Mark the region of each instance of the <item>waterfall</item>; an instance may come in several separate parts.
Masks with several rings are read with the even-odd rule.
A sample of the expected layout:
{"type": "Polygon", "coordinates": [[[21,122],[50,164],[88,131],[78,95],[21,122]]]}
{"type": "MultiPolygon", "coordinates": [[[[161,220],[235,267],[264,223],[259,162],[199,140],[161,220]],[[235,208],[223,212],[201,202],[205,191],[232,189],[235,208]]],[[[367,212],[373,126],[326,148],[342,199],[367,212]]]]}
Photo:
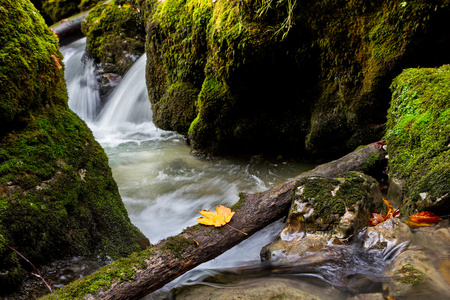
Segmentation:
{"type": "Polygon", "coordinates": [[[146,55],[144,54],[137,60],[125,75],[120,83],[113,92],[96,120],[97,127],[106,128],[117,128],[129,123],[138,124],[152,121],[150,103],[147,94],[145,78],[146,55]]]}
{"type": "Polygon", "coordinates": [[[85,50],[86,38],[84,38],[75,42],[69,46],[61,47],[61,51],[64,55],[65,73],[65,78],[71,78],[71,80],[67,82],[67,88],[69,96],[69,100],[68,104],[70,109],[75,112],[78,116],[88,123],[92,122],[98,114],[101,107],[101,103],[97,80],[95,76],[94,68],[95,68],[93,61],[85,56],[85,50]]]}

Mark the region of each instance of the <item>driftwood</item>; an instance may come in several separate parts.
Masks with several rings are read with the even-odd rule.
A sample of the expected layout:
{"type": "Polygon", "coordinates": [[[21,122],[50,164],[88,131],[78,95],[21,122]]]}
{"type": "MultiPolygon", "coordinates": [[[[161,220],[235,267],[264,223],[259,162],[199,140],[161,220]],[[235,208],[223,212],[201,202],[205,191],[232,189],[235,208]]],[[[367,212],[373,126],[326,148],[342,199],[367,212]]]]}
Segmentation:
{"type": "Polygon", "coordinates": [[[291,190],[296,181],[302,178],[310,176],[335,176],[346,171],[361,170],[367,167],[367,162],[379,161],[385,157],[385,153],[374,144],[370,145],[360,150],[351,153],[337,160],[319,166],[265,192],[254,194],[241,194],[241,198],[235,209],[236,213],[229,224],[249,234],[247,236],[227,226],[217,228],[209,226],[198,225],[187,228],[178,236],[169,238],[152,247],[151,253],[146,260],[146,268],[135,271],[133,280],[114,283],[106,290],[100,289],[93,295],[76,295],[88,299],[139,299],[165,285],[181,275],[197,266],[218,256],[242,241],[249,236],[275,221],[287,215],[291,202],[291,190]],[[182,245],[180,249],[171,251],[177,244],[182,245]]]}
{"type": "Polygon", "coordinates": [[[60,22],[52,26],[51,29],[58,35],[60,47],[69,44],[74,41],[84,36],[83,35],[81,29],[81,25],[82,21],[86,18],[88,12],[83,12],[75,16],[73,16],[68,19],[61,20],[60,22]]]}

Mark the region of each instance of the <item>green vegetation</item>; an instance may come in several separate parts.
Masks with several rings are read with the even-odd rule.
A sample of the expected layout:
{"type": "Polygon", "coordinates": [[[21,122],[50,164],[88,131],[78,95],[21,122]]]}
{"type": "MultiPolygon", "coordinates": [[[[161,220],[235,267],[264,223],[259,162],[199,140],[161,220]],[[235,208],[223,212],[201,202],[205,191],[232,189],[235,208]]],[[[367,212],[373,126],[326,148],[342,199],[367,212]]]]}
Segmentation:
{"type": "Polygon", "coordinates": [[[406,180],[403,193],[404,199],[409,199],[407,206],[410,212],[414,209],[427,209],[431,207],[439,213],[448,212],[450,208],[448,203],[450,186],[450,66],[446,65],[435,69],[407,69],[393,81],[391,88],[393,92],[391,106],[389,110],[386,138],[390,158],[389,163],[390,177],[406,180]]]}
{"type": "Polygon", "coordinates": [[[293,202],[290,211],[290,219],[299,217],[303,219],[303,215],[308,213],[299,208],[299,205],[306,205],[314,210],[310,216],[303,220],[307,223],[308,230],[333,230],[334,226],[338,225],[340,216],[344,215],[347,210],[354,212],[357,206],[359,211],[358,221],[361,228],[366,225],[370,212],[382,208],[381,199],[374,199],[373,187],[378,185],[376,180],[371,177],[359,172],[348,172],[334,178],[312,177],[303,178],[296,182],[292,190],[293,202]],[[299,216],[295,215],[297,211],[302,211],[299,216]]]}
{"type": "MultiPolygon", "coordinates": [[[[134,276],[137,270],[144,269],[147,265],[146,260],[152,255],[154,255],[153,249],[150,248],[139,252],[132,253],[129,258],[123,258],[115,261],[109,265],[101,268],[94,273],[69,284],[62,289],[56,290],[55,292],[59,300],[68,299],[84,299],[83,297],[89,294],[96,295],[98,290],[101,289],[107,290],[113,284],[118,284],[125,281],[135,280],[134,276]]],[[[52,294],[39,298],[43,300],[47,299],[48,300],[54,299],[52,294]]]]}
{"type": "Polygon", "coordinates": [[[87,38],[87,52],[98,62],[102,62],[105,72],[113,72],[123,75],[129,68],[137,57],[144,53],[145,30],[141,12],[138,8],[124,1],[119,1],[115,0],[105,4],[99,4],[92,9],[82,24],[82,30],[87,38]]]}
{"type": "Polygon", "coordinates": [[[168,255],[172,254],[180,260],[183,259],[181,255],[187,247],[194,246],[195,242],[193,241],[178,235],[178,236],[169,237],[163,242],[161,247],[160,248],[163,253],[168,255]]]}
{"type": "MultiPolygon", "coordinates": [[[[45,24],[43,19],[30,2],[25,0],[0,0],[0,90],[0,236],[4,242],[16,249],[36,265],[69,256],[97,255],[118,258],[140,249],[139,239],[142,235],[138,229],[131,224],[108,165],[107,157],[84,122],[68,109],[62,57],[58,49],[58,40],[45,24]]],[[[24,278],[26,263],[1,244],[0,249],[0,294],[15,290],[24,278]]]]}
{"type": "Polygon", "coordinates": [[[407,264],[403,266],[400,269],[394,273],[395,276],[399,276],[399,279],[402,283],[412,285],[417,285],[421,283],[425,278],[425,274],[421,271],[417,269],[411,264],[407,264]]]}
{"type": "Polygon", "coordinates": [[[304,1],[286,0],[282,1],[264,0],[259,1],[219,0],[215,1],[191,0],[167,0],[159,4],[149,0],[151,11],[147,18],[147,85],[154,112],[154,123],[163,129],[175,130],[188,137],[193,149],[202,154],[221,154],[239,152],[294,152],[298,155],[306,153],[322,156],[332,153],[338,155],[382,137],[386,114],[389,104],[389,85],[400,66],[419,63],[438,47],[438,37],[446,35],[443,29],[449,8],[449,1],[414,1],[405,3],[401,1],[304,1]],[[414,46],[418,44],[426,45],[428,50],[414,46]]]}

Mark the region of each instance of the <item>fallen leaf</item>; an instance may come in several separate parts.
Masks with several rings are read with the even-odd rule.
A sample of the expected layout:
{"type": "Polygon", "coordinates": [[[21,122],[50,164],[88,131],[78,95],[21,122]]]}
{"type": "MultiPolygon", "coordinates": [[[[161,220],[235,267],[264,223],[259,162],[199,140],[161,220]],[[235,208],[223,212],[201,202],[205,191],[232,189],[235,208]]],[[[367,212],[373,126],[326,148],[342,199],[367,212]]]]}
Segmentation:
{"type": "Polygon", "coordinates": [[[389,199],[382,197],[384,198],[382,198],[386,205],[388,209],[388,211],[385,216],[383,216],[377,212],[372,212],[370,218],[368,222],[368,226],[374,226],[387,220],[391,218],[395,218],[400,216],[400,210],[405,204],[408,200],[407,198],[402,205],[397,209],[394,210],[391,204],[388,200],[389,199]]]}
{"type": "Polygon", "coordinates": [[[372,212],[371,214],[371,218],[369,220],[368,225],[370,226],[374,226],[385,221],[385,218],[383,216],[376,212],[372,212]]]}
{"type": "Polygon", "coordinates": [[[202,210],[198,212],[204,217],[202,217],[197,219],[196,222],[197,222],[204,225],[219,227],[226,225],[246,235],[248,234],[244,232],[228,224],[227,224],[232,218],[235,213],[231,211],[231,209],[222,205],[218,205],[220,206],[216,206],[216,213],[212,212],[209,210],[202,210]]]}
{"type": "Polygon", "coordinates": [[[220,205],[216,207],[216,213],[212,212],[209,210],[203,210],[199,211],[200,214],[204,216],[204,217],[199,218],[195,221],[201,224],[208,225],[213,225],[216,227],[220,227],[224,225],[230,221],[234,214],[234,212],[231,212],[231,209],[227,207],[220,205]]]}
{"type": "Polygon", "coordinates": [[[56,67],[59,69],[63,68],[62,67],[60,59],[55,55],[53,54],[50,56],[52,56],[55,62],[56,67]]]}
{"type": "Polygon", "coordinates": [[[432,226],[431,224],[427,223],[419,223],[412,221],[405,221],[405,223],[411,227],[419,227],[432,226]]]}
{"type": "Polygon", "coordinates": [[[443,220],[442,219],[433,213],[425,211],[421,211],[412,215],[408,217],[414,222],[419,223],[435,223],[441,220],[443,220]]]}
{"type": "Polygon", "coordinates": [[[131,5],[130,4],[126,4],[122,6],[125,8],[131,8],[131,5]]]}

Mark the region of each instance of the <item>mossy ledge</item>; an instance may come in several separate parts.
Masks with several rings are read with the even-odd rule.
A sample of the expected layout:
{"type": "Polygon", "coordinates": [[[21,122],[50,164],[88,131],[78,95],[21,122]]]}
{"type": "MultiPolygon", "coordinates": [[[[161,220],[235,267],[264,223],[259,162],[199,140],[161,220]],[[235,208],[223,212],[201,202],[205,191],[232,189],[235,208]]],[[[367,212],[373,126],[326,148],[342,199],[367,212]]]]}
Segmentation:
{"type": "MultiPolygon", "coordinates": [[[[56,36],[51,32],[34,6],[27,0],[0,0],[0,94],[0,239],[20,252],[37,266],[58,259],[70,256],[88,256],[92,255],[109,256],[116,259],[140,249],[139,240],[142,234],[130,221],[113,179],[106,155],[84,122],[68,108],[63,66],[56,36]]],[[[6,247],[0,244],[0,293],[4,294],[13,291],[20,285],[29,266],[6,247]]]]}
{"type": "Polygon", "coordinates": [[[389,177],[404,180],[403,199],[409,199],[406,205],[407,211],[412,214],[414,210],[430,210],[441,215],[448,214],[450,210],[450,84],[450,65],[445,65],[438,68],[427,68],[407,69],[392,82],[392,99],[388,117],[386,139],[388,146],[389,158],[389,177]]]}
{"type": "Polygon", "coordinates": [[[174,130],[188,137],[192,149],[198,154],[215,155],[235,153],[290,152],[299,155],[309,154],[317,157],[338,156],[382,137],[390,98],[389,85],[404,67],[435,66],[445,63],[450,45],[449,33],[444,29],[449,27],[450,5],[448,1],[351,1],[280,1],[220,0],[214,1],[192,0],[167,0],[162,3],[148,1],[151,10],[147,18],[147,85],[154,112],[154,123],[163,129],[174,130]]]}

